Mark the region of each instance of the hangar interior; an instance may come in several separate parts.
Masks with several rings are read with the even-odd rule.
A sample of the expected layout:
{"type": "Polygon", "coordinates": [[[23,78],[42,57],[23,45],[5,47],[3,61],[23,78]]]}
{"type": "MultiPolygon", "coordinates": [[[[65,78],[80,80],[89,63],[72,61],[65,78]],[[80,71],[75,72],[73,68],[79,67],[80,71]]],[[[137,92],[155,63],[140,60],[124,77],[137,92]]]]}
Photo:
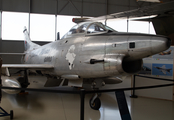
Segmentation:
{"type": "MultiPolygon", "coordinates": [[[[80,17],[95,17],[121,12],[128,11],[144,7],[161,4],[157,2],[149,2],[133,0],[123,0],[119,1],[113,0],[0,0],[0,53],[23,53],[24,49],[24,43],[22,38],[15,37],[19,34],[23,35],[23,25],[26,26],[31,36],[30,36],[35,43],[42,45],[57,40],[58,36],[57,32],[59,32],[59,24],[63,24],[63,27],[69,29],[73,26],[68,26],[66,22],[59,23],[59,19],[61,16],[80,17]],[[18,20],[25,21],[20,27],[21,32],[17,33],[15,29],[18,28],[18,20]],[[52,21],[52,25],[45,20],[45,17],[49,17],[52,21]],[[45,33],[49,33],[49,31],[54,31],[47,36],[53,36],[46,38],[45,33]],[[10,18],[4,19],[8,13],[11,17],[10,18]],[[24,17],[19,20],[17,15],[21,15],[24,17]],[[15,27],[8,26],[11,24],[16,24],[15,27]],[[6,23],[7,24],[3,24],[5,19],[6,23]],[[44,33],[41,29],[45,30],[44,33]],[[36,16],[34,20],[33,16],[36,16]],[[45,38],[44,42],[42,38],[45,38]]],[[[17,120],[21,120],[40,119],[45,120],[50,119],[73,120],[80,118],[80,99],[79,95],[69,94],[30,92],[28,95],[10,95],[3,93],[1,102],[0,106],[2,106],[5,110],[9,111],[12,109],[14,112],[14,118],[17,120]]],[[[154,120],[164,120],[162,119],[173,120],[174,118],[174,103],[170,100],[154,99],[146,97],[132,98],[128,97],[131,95],[131,91],[126,91],[125,93],[130,113],[133,120],[147,120],[145,119],[154,120]]],[[[103,120],[109,119],[112,120],[121,119],[119,113],[118,106],[116,101],[115,94],[111,92],[112,93],[104,93],[101,95],[102,107],[97,111],[92,110],[89,106],[88,102],[91,96],[90,94],[86,95],[85,100],[85,120],[94,120],[98,119],[103,120]]],[[[39,76],[30,76],[29,79],[31,88],[42,88],[45,82],[46,82],[46,78],[39,76]]],[[[16,64],[21,62],[21,56],[13,56],[1,55],[3,62],[7,64],[12,63],[16,64]]],[[[127,77],[121,84],[106,86],[102,89],[112,88],[131,87],[132,85],[131,77],[127,77]]],[[[131,22],[128,18],[124,18],[124,21],[121,27],[124,28],[123,32],[129,32],[129,23],[131,22]]],[[[146,26],[147,30],[147,34],[151,32],[150,26],[150,22],[147,22],[146,26]]],[[[170,2],[174,0],[163,0],[163,4],[164,3],[170,2]]],[[[3,117],[0,119],[4,120],[9,119],[8,115],[7,117],[3,117]]],[[[117,20],[115,19],[111,22],[116,24],[117,20]]],[[[105,23],[105,20],[101,21],[105,23]]],[[[66,89],[72,89],[71,87],[66,89]]]]}
{"type": "MultiPolygon", "coordinates": [[[[24,25],[28,28],[30,35],[31,39],[35,41],[40,44],[48,43],[48,41],[53,41],[57,39],[57,34],[58,30],[57,25],[58,24],[56,19],[59,19],[58,15],[66,15],[83,17],[86,16],[94,17],[115,13],[120,12],[127,11],[155,4],[159,4],[157,3],[145,2],[138,2],[135,0],[114,1],[112,0],[94,0],[96,1],[90,0],[1,0],[0,3],[0,11],[1,9],[0,17],[1,22],[0,23],[2,24],[0,30],[1,30],[0,35],[0,40],[1,44],[0,51],[3,52],[14,52],[19,53],[24,51],[22,39],[23,39],[23,34],[22,32],[24,25]],[[44,27],[45,25],[50,26],[50,24],[45,21],[39,26],[43,28],[36,27],[34,28],[31,27],[41,23],[38,20],[35,24],[32,20],[32,16],[33,14],[41,18],[40,21],[43,21],[42,16],[38,16],[41,15],[49,15],[45,17],[53,16],[53,20],[51,21],[55,22],[53,27],[55,27],[54,30],[49,29],[51,28],[44,27]],[[18,34],[22,36],[19,41],[19,38],[13,38],[19,35],[15,35],[8,35],[9,32],[11,34],[16,31],[15,28],[9,28],[9,23],[18,25],[17,28],[20,26],[20,30],[18,34]],[[9,17],[6,19],[10,22],[3,26],[3,12],[16,12],[11,14],[13,18],[9,17]],[[42,31],[40,34],[39,29],[44,29],[46,33],[50,31],[54,31],[48,36],[54,36],[47,39],[43,42],[41,36],[43,36],[42,31]],[[14,16],[17,11],[18,14],[22,13],[26,13],[27,17],[18,19],[14,16]],[[33,39],[32,38],[32,31],[33,31],[37,32],[38,36],[33,39]],[[27,20],[22,25],[16,23],[21,19],[27,20]],[[6,32],[7,38],[3,39],[3,34],[5,34],[4,32],[6,32]],[[2,30],[4,29],[7,30],[3,32],[2,30]],[[10,38],[9,40],[9,36],[11,36],[10,38]]],[[[3,62],[8,63],[20,63],[20,57],[13,57],[13,61],[8,61],[11,59],[10,56],[6,56],[4,57],[3,58],[3,62]]],[[[125,29],[127,32],[127,20],[121,26],[126,28],[125,29]]],[[[72,26],[71,26],[67,28],[67,32],[72,26]]],[[[65,23],[60,23],[63,24],[67,24],[65,23]]],[[[22,22],[21,20],[20,23],[22,22]]]]}

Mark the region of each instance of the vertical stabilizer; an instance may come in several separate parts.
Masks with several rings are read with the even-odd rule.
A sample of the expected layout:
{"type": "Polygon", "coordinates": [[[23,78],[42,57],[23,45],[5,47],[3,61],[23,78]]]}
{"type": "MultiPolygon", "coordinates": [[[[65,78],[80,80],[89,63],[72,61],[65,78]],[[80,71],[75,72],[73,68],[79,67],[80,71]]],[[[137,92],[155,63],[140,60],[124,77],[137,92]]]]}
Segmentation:
{"type": "Polygon", "coordinates": [[[29,36],[29,34],[26,27],[24,27],[24,31],[23,32],[25,37],[24,44],[25,51],[30,50],[32,50],[37,48],[41,45],[38,45],[32,42],[29,36]]]}
{"type": "Polygon", "coordinates": [[[161,67],[164,69],[166,69],[166,66],[164,65],[161,67]]]}

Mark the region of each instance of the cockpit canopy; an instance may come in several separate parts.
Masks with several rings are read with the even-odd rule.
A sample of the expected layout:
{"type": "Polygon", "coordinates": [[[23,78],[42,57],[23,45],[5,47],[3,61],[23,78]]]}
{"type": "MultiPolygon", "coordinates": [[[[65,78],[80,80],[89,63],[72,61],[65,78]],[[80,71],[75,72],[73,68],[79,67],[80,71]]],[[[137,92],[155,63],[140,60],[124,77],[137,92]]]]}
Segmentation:
{"type": "Polygon", "coordinates": [[[106,32],[108,31],[115,32],[115,30],[107,26],[102,24],[103,23],[97,22],[85,22],[78,24],[71,28],[68,33],[65,34],[62,38],[62,39],[65,38],[70,37],[77,34],[85,34],[100,33],[106,32]]]}

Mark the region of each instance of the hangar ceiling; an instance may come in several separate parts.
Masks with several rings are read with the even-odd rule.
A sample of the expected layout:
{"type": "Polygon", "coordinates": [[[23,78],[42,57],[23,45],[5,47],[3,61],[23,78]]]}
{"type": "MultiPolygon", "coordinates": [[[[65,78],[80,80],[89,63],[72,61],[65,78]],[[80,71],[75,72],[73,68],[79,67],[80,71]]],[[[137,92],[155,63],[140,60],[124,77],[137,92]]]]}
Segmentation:
{"type": "MultiPolygon", "coordinates": [[[[159,3],[143,2],[138,2],[135,0],[0,0],[0,10],[5,11],[24,12],[34,13],[49,14],[65,15],[82,16],[89,16],[94,17],[109,14],[119,12],[126,11],[139,8],[145,6],[154,5],[152,4],[157,4],[159,3]]],[[[163,2],[172,1],[170,0],[163,0],[163,2]]]]}

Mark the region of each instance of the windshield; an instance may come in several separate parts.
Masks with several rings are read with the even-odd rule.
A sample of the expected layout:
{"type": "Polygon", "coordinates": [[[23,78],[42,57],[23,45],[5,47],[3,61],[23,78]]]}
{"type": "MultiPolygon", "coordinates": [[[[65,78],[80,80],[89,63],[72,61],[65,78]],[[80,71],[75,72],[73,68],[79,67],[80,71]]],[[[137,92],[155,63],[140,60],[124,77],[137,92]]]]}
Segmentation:
{"type": "Polygon", "coordinates": [[[88,28],[87,32],[88,34],[91,33],[97,33],[106,31],[110,31],[114,32],[115,30],[107,26],[106,26],[99,22],[97,22],[90,24],[90,26],[88,28]]]}
{"type": "Polygon", "coordinates": [[[68,35],[78,33],[84,33],[85,32],[87,27],[89,24],[81,24],[83,25],[79,24],[77,26],[76,24],[73,28],[72,27],[68,33],[68,35]]]}
{"type": "Polygon", "coordinates": [[[102,32],[109,31],[115,32],[115,30],[99,22],[86,22],[78,24],[71,28],[67,34],[62,37],[63,38],[61,39],[66,38],[69,36],[69,37],[74,34],[80,33],[84,33],[86,32],[87,34],[96,33],[102,32]]]}

